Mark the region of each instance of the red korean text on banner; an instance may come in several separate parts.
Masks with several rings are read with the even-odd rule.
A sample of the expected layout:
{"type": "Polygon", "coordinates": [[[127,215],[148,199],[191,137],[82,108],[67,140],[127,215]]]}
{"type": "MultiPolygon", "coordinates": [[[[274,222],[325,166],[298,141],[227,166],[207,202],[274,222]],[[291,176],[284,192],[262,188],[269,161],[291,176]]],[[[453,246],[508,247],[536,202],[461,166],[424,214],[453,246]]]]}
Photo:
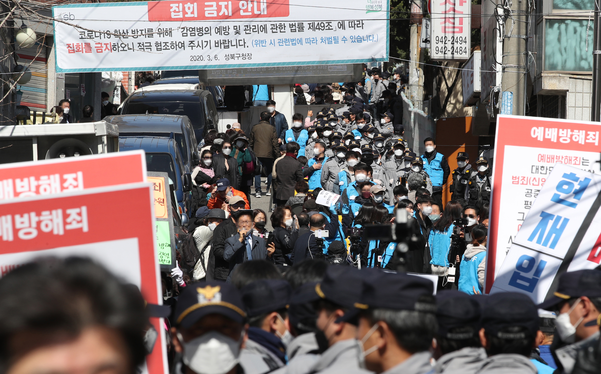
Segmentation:
{"type": "Polygon", "coordinates": [[[195,1],[152,1],[148,2],[148,21],[184,21],[207,20],[262,18],[288,17],[290,13],[289,0],[248,0],[208,1],[197,0],[195,1]]]}

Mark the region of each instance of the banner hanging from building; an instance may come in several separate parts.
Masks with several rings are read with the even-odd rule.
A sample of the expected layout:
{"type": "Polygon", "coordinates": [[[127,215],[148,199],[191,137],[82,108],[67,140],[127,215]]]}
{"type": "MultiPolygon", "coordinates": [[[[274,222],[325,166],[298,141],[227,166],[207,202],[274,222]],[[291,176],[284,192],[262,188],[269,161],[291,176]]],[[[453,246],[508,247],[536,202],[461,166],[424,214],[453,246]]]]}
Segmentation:
{"type": "Polygon", "coordinates": [[[465,0],[431,0],[431,32],[430,55],[431,59],[436,60],[469,60],[471,51],[471,1],[465,0]]]}
{"type": "Polygon", "coordinates": [[[318,0],[232,0],[221,1],[185,0],[83,4],[73,4],[53,7],[55,49],[57,72],[81,72],[151,70],[214,69],[241,67],[341,64],[388,61],[389,31],[389,0],[332,0],[325,2],[318,0]]]}
{"type": "Polygon", "coordinates": [[[557,164],[571,166],[590,173],[601,174],[599,161],[600,157],[599,137],[601,130],[601,122],[572,121],[544,118],[499,115],[497,121],[492,193],[490,208],[490,226],[486,273],[486,291],[490,290],[514,241],[514,237],[521,228],[532,209],[534,200],[541,194],[541,190],[557,164]]]}
{"type": "Polygon", "coordinates": [[[601,176],[562,164],[556,164],[531,208],[506,257],[494,282],[491,293],[508,291],[524,293],[531,297],[535,303],[540,303],[550,296],[548,292],[556,289],[553,285],[561,274],[570,271],[596,268],[601,262],[601,215],[599,211],[601,204],[601,176]]]}

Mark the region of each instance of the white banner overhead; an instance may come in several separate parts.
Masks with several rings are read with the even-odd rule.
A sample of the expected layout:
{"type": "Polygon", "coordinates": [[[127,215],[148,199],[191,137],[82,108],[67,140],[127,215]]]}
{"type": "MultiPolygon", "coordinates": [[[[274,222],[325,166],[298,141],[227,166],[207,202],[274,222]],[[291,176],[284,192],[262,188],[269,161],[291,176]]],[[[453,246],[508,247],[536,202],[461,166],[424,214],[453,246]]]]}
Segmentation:
{"type": "Polygon", "coordinates": [[[248,67],[363,63],[388,60],[389,0],[332,0],[325,2],[318,0],[232,0],[221,1],[185,0],[84,4],[75,4],[53,7],[54,30],[57,72],[205,69],[248,67]]]}

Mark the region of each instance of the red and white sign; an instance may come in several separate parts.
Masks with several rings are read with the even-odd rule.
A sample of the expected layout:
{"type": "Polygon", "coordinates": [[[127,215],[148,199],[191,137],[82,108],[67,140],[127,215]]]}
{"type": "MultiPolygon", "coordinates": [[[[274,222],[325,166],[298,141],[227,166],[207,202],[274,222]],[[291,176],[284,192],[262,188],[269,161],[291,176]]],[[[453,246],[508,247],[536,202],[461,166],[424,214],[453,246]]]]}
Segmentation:
{"type": "Polygon", "coordinates": [[[490,290],[495,279],[498,275],[507,254],[514,241],[515,236],[525,220],[542,188],[556,164],[565,164],[592,173],[601,174],[599,167],[599,136],[601,132],[601,122],[570,121],[545,118],[510,116],[499,115],[497,122],[490,218],[486,278],[486,292],[490,290]]]}
{"type": "Polygon", "coordinates": [[[172,21],[195,20],[212,20],[256,18],[288,17],[290,13],[289,0],[252,0],[206,1],[192,0],[190,1],[152,1],[148,2],[148,21],[172,21]]]}
{"type": "Polygon", "coordinates": [[[129,151],[120,153],[114,153],[38,161],[6,164],[0,166],[0,201],[4,200],[41,195],[48,195],[94,188],[133,183],[146,182],[146,159],[143,151],[129,151]]]}
{"type": "Polygon", "coordinates": [[[433,0],[432,4],[431,23],[432,25],[431,30],[432,36],[430,53],[432,60],[466,60],[470,58],[471,44],[471,1],[465,0],[433,0]]]}
{"type": "MultiPolygon", "coordinates": [[[[103,265],[113,273],[138,286],[147,302],[162,305],[162,291],[154,231],[153,192],[151,183],[139,183],[81,191],[69,192],[52,196],[37,196],[19,199],[0,201],[0,270],[2,275],[20,265],[41,256],[63,257],[76,255],[89,257],[103,265]],[[134,220],[125,210],[135,213],[134,220]]],[[[158,319],[152,319],[151,323],[161,334],[146,362],[149,374],[161,374],[168,373],[166,357],[164,331],[158,319]]]]}

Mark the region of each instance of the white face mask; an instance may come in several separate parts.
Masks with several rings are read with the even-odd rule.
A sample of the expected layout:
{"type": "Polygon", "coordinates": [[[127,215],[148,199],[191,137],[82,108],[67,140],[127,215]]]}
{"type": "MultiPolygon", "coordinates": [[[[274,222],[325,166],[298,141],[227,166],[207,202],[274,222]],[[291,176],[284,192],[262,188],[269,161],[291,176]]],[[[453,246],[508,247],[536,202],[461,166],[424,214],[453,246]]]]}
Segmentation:
{"type": "Polygon", "coordinates": [[[459,168],[464,168],[466,165],[466,161],[458,161],[457,163],[459,168]]]}
{"type": "Polygon", "coordinates": [[[427,153],[430,153],[434,151],[435,147],[433,146],[426,146],[425,148],[427,153]]]}
{"type": "Polygon", "coordinates": [[[403,155],[403,151],[400,149],[395,149],[394,152],[395,156],[401,156],[403,155]]]}
{"type": "MultiPolygon", "coordinates": [[[[287,329],[284,333],[285,334],[280,334],[280,333],[276,331],[276,335],[280,338],[285,347],[287,347],[294,338],[287,329]]],[[[285,322],[283,318],[278,314],[278,318],[285,326],[285,322]]]]}
{"type": "Polygon", "coordinates": [[[412,166],[412,170],[415,172],[420,172],[421,170],[422,169],[418,166],[412,166]]]}
{"type": "Polygon", "coordinates": [[[215,231],[213,230],[217,227],[217,223],[213,222],[211,223],[210,223],[207,225],[210,230],[213,231],[215,231]]]}
{"type": "Polygon", "coordinates": [[[70,111],[70,108],[65,108],[64,107],[63,112],[66,116],[67,113],[68,115],[70,111]]]}
{"type": "Polygon", "coordinates": [[[267,107],[268,112],[270,113],[274,113],[275,111],[275,107],[271,106],[267,107]]]}
{"type": "Polygon", "coordinates": [[[331,122],[329,123],[331,127],[336,127],[338,123],[336,122],[331,122]]]}
{"type": "Polygon", "coordinates": [[[379,346],[375,345],[367,350],[364,350],[364,349],[363,345],[376,330],[377,330],[378,326],[376,323],[366,334],[359,342],[361,346],[362,356],[360,360],[360,367],[366,368],[365,367],[365,357],[366,357],[377,350],[379,346]]]}
{"type": "Polygon", "coordinates": [[[409,168],[411,167],[411,163],[410,161],[406,161],[405,164],[405,168],[409,168]]]}
{"type": "Polygon", "coordinates": [[[284,222],[287,228],[288,226],[288,228],[292,227],[293,223],[293,219],[291,218],[286,220],[284,221],[286,222],[284,222]]]}
{"type": "Polygon", "coordinates": [[[332,131],[331,131],[327,130],[329,131],[324,131],[323,134],[324,137],[329,137],[332,133],[332,131]]]}
{"type": "Polygon", "coordinates": [[[318,136],[317,132],[313,132],[311,135],[311,138],[316,139],[318,138],[318,136]]]}
{"type": "Polygon", "coordinates": [[[345,153],[343,152],[338,152],[336,156],[341,159],[343,159],[345,157],[345,153]]]}
{"type": "Polygon", "coordinates": [[[373,199],[375,203],[377,203],[378,204],[383,202],[384,197],[381,195],[374,195],[373,199]]]}
{"type": "Polygon", "coordinates": [[[104,100],[102,103],[103,106],[106,106],[109,102],[109,100],[104,100]]]}
{"type": "Polygon", "coordinates": [[[365,182],[367,179],[367,175],[362,173],[355,175],[355,180],[360,183],[363,182],[365,182]]]}
{"type": "Polygon", "coordinates": [[[467,220],[468,224],[466,225],[469,227],[473,226],[477,224],[477,220],[474,218],[468,217],[467,220]]]}
{"type": "Polygon", "coordinates": [[[347,163],[349,167],[353,167],[357,165],[358,164],[358,160],[354,159],[351,159],[347,161],[347,163]]]}
{"type": "Polygon", "coordinates": [[[373,133],[369,133],[367,136],[368,138],[373,139],[374,138],[374,134],[373,133]]]}
{"type": "Polygon", "coordinates": [[[315,147],[314,150],[314,155],[317,156],[321,154],[321,149],[317,147],[315,147]]]}
{"type": "Polygon", "coordinates": [[[349,139],[348,139],[344,141],[344,143],[347,147],[349,145],[351,140],[349,139]]]}
{"type": "Polygon", "coordinates": [[[563,342],[568,343],[573,343],[575,340],[576,329],[582,321],[584,317],[581,317],[574,327],[570,320],[570,315],[577,305],[582,299],[578,299],[572,306],[567,313],[562,313],[557,317],[555,322],[555,326],[560,337],[563,342]]]}
{"type": "Polygon", "coordinates": [[[220,374],[227,373],[238,364],[241,342],[232,339],[216,331],[212,331],[188,342],[183,342],[182,336],[178,332],[178,339],[182,342],[184,350],[183,357],[183,361],[186,366],[196,373],[201,374],[220,374]]]}
{"type": "Polygon", "coordinates": [[[223,154],[227,156],[229,156],[231,154],[232,150],[231,148],[223,148],[222,151],[223,154]]]}
{"type": "Polygon", "coordinates": [[[478,171],[483,172],[487,171],[488,170],[488,166],[484,165],[480,165],[478,168],[478,171]]]}
{"type": "Polygon", "coordinates": [[[407,199],[407,196],[399,196],[397,197],[396,198],[396,202],[398,202],[402,200],[407,199]]]}
{"type": "Polygon", "coordinates": [[[295,128],[299,128],[302,127],[303,123],[302,125],[302,122],[294,122],[293,125],[295,128]]]}
{"type": "Polygon", "coordinates": [[[440,219],[440,214],[431,214],[428,216],[431,221],[434,222],[435,222],[440,219]]]}
{"type": "Polygon", "coordinates": [[[203,160],[203,162],[205,166],[210,167],[212,164],[212,159],[208,160],[203,160]]]}
{"type": "Polygon", "coordinates": [[[422,211],[422,214],[426,215],[430,215],[432,212],[432,207],[430,206],[427,206],[423,207],[421,211],[422,211]]]}
{"type": "Polygon", "coordinates": [[[380,143],[376,143],[376,147],[379,148],[383,147],[383,143],[379,142],[380,143]]]}
{"type": "Polygon", "coordinates": [[[358,123],[357,125],[359,129],[363,129],[365,127],[365,123],[358,123]]]}

